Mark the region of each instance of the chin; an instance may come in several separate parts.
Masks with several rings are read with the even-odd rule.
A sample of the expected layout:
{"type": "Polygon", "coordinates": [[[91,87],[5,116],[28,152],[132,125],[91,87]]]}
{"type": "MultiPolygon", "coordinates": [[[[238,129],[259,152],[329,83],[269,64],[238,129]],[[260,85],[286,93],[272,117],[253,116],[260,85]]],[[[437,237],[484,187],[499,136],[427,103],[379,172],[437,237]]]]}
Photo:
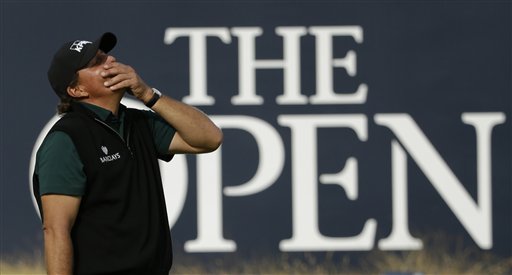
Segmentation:
{"type": "Polygon", "coordinates": [[[112,93],[119,94],[123,94],[128,91],[125,90],[127,89],[118,89],[116,90],[112,90],[111,89],[112,93]]]}

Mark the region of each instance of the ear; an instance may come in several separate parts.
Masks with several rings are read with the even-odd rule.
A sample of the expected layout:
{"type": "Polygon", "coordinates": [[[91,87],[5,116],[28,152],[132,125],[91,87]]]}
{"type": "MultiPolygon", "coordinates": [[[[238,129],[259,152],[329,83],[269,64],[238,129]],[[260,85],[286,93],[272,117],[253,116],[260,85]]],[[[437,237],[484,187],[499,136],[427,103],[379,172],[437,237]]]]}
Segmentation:
{"type": "Polygon", "coordinates": [[[87,97],[89,96],[87,92],[85,91],[81,85],[77,85],[74,87],[67,86],[67,91],[68,95],[74,98],[82,98],[87,97]]]}

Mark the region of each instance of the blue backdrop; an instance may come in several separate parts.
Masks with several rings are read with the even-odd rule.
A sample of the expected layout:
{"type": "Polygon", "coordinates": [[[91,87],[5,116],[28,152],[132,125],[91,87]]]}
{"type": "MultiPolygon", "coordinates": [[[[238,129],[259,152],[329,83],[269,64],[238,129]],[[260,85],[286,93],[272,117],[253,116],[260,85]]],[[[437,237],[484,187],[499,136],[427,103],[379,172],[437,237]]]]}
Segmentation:
{"type": "Polygon", "coordinates": [[[511,153],[511,63],[512,9],[509,1],[468,2],[388,1],[298,1],[22,1],[1,1],[1,194],[1,255],[11,255],[29,252],[42,246],[41,225],[32,202],[29,179],[31,155],[43,128],[55,114],[57,100],[46,79],[46,71],[54,51],[64,42],[77,39],[93,40],[107,30],[118,35],[118,44],[112,53],[120,61],[134,67],[146,82],[170,96],[195,105],[212,116],[225,131],[225,141],[220,152],[200,157],[190,156],[177,159],[166,181],[175,249],[185,253],[275,253],[291,251],[329,251],[418,250],[424,247],[423,238],[435,232],[461,237],[470,245],[506,256],[512,256],[511,153]]]}

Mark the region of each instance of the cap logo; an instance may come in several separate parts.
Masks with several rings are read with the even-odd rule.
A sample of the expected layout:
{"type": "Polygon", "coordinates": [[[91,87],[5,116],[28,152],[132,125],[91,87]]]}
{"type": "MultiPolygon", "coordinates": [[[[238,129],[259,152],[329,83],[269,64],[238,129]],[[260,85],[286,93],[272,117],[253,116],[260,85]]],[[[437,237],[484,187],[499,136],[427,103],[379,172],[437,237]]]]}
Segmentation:
{"type": "Polygon", "coordinates": [[[73,51],[81,52],[81,51],[86,44],[90,44],[93,42],[81,40],[77,40],[71,45],[70,50],[75,50],[73,51]]]}
{"type": "Polygon", "coordinates": [[[106,156],[108,154],[108,150],[106,146],[101,146],[101,149],[106,156]]]}

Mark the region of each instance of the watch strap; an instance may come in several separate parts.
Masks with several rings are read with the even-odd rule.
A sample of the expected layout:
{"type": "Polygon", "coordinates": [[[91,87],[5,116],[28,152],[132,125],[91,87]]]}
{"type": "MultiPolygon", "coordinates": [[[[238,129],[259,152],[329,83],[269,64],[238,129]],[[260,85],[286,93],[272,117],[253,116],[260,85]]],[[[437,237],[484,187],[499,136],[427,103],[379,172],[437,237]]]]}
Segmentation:
{"type": "Polygon", "coordinates": [[[160,99],[161,95],[161,92],[154,88],[152,88],[153,92],[153,95],[150,100],[146,103],[145,104],[148,108],[152,108],[156,102],[160,99]]]}

